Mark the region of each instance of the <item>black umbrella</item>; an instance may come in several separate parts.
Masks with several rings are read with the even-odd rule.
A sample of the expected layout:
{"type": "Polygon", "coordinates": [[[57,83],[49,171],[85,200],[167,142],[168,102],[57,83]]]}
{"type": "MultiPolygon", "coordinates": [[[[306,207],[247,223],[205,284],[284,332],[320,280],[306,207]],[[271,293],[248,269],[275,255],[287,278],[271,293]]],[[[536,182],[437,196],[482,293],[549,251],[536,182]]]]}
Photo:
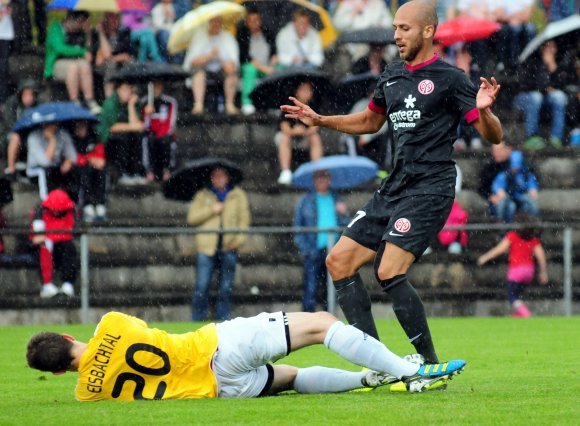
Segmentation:
{"type": "Polygon", "coordinates": [[[311,26],[319,31],[324,27],[322,20],[316,8],[308,7],[309,5],[299,0],[242,0],[241,4],[247,8],[253,8],[258,10],[262,17],[263,27],[273,34],[277,34],[283,26],[284,26],[290,21],[295,10],[302,9],[309,13],[311,26]]]}
{"type": "Polygon", "coordinates": [[[370,91],[374,89],[379,78],[379,75],[369,72],[360,74],[348,75],[343,78],[337,83],[336,96],[336,104],[340,106],[341,111],[348,112],[354,103],[363,98],[367,98],[370,91]]]}
{"type": "Polygon", "coordinates": [[[230,182],[233,186],[239,184],[243,179],[243,172],[236,164],[226,159],[217,157],[208,157],[197,160],[191,161],[172,174],[170,178],[163,186],[163,193],[166,198],[182,201],[191,201],[195,193],[199,190],[210,185],[210,176],[212,171],[216,168],[222,168],[226,170],[230,177],[230,182]]]}
{"type": "Polygon", "coordinates": [[[394,44],[394,31],[392,28],[378,27],[370,27],[365,29],[345,32],[341,34],[337,41],[338,44],[357,43],[380,45],[394,44]]]}
{"type": "Polygon", "coordinates": [[[306,82],[311,83],[314,89],[314,99],[327,92],[330,87],[330,78],[328,74],[321,71],[302,68],[288,68],[283,70],[273,73],[260,80],[254,89],[250,94],[253,104],[258,110],[277,109],[280,105],[288,103],[288,97],[293,96],[296,89],[301,83],[306,82]]]}
{"type": "Polygon", "coordinates": [[[124,82],[132,84],[146,83],[153,81],[160,81],[164,82],[184,80],[191,75],[179,67],[180,66],[165,63],[149,62],[144,62],[142,63],[130,63],[125,65],[112,76],[110,80],[116,82],[124,82]]]}

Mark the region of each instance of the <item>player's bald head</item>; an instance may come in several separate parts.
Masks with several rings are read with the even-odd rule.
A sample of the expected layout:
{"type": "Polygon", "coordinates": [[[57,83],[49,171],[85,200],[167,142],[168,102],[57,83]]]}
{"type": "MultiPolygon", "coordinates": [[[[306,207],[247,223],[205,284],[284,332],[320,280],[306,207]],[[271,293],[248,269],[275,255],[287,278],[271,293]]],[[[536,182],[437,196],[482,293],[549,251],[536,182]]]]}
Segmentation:
{"type": "Polygon", "coordinates": [[[438,24],[438,20],[434,1],[428,0],[413,0],[404,4],[398,9],[397,14],[399,13],[412,16],[423,26],[427,26],[432,25],[436,29],[438,24]]]}

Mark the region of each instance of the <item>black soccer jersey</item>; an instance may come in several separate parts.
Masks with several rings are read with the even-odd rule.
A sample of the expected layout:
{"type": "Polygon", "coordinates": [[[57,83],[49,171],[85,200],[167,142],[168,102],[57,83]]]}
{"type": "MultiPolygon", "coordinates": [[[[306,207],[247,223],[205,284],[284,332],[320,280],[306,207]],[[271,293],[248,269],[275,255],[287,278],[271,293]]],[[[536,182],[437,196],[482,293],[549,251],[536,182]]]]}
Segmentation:
{"type": "Polygon", "coordinates": [[[474,121],[480,116],[476,106],[477,89],[463,71],[442,61],[436,55],[430,60],[412,67],[402,62],[389,64],[381,75],[369,107],[373,112],[386,115],[394,135],[395,145],[394,167],[391,174],[382,184],[378,192],[396,198],[422,194],[432,194],[453,197],[456,177],[456,172],[452,158],[453,144],[457,136],[457,127],[463,117],[468,124],[474,121]]]}

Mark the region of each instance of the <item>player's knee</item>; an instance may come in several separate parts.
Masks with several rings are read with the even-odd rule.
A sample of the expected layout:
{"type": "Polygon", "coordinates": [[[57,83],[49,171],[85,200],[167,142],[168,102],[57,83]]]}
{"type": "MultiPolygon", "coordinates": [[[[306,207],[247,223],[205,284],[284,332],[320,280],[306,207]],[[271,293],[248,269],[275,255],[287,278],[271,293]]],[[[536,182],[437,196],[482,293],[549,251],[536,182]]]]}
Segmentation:
{"type": "Polygon", "coordinates": [[[313,313],[315,317],[314,321],[318,324],[323,325],[326,329],[326,327],[330,327],[333,324],[338,320],[334,315],[328,312],[324,311],[320,311],[313,313]]]}
{"type": "Polygon", "coordinates": [[[338,251],[332,250],[328,255],[325,262],[328,270],[333,278],[338,276],[339,277],[353,275],[351,274],[355,273],[350,271],[350,265],[348,261],[348,258],[338,251]]]}
{"type": "Polygon", "coordinates": [[[375,275],[376,279],[381,283],[392,278],[397,276],[406,274],[407,269],[404,265],[396,264],[392,262],[380,262],[380,260],[375,262],[374,267],[375,275]]]}

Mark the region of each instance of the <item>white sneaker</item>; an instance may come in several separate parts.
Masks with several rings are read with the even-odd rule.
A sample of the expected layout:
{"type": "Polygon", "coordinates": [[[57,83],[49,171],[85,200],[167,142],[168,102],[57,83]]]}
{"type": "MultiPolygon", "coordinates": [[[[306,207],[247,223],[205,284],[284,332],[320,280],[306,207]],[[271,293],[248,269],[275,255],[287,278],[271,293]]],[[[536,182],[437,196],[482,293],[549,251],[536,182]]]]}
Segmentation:
{"type": "Polygon", "coordinates": [[[254,105],[250,104],[245,104],[247,105],[242,105],[241,110],[242,114],[245,115],[250,115],[255,113],[256,111],[256,109],[254,105]]]}
{"type": "Polygon", "coordinates": [[[95,218],[95,209],[93,205],[85,205],[83,209],[83,220],[86,222],[93,222],[95,218]]]}
{"type": "Polygon", "coordinates": [[[458,242],[454,242],[450,244],[448,248],[448,252],[451,254],[458,255],[462,253],[462,247],[460,243],[458,242]]]}
{"type": "Polygon", "coordinates": [[[49,284],[44,284],[41,289],[40,296],[42,298],[51,298],[58,294],[59,292],[58,288],[52,283],[47,283],[49,284]]]}
{"type": "Polygon", "coordinates": [[[118,183],[122,185],[133,185],[133,177],[129,175],[125,174],[124,174],[118,179],[118,183]]]}
{"type": "Polygon", "coordinates": [[[277,181],[279,185],[284,185],[289,186],[292,182],[292,172],[287,169],[282,171],[277,181]]]}
{"type": "Polygon", "coordinates": [[[107,213],[106,205],[98,204],[95,208],[96,215],[95,220],[105,220],[107,213]]]}
{"type": "Polygon", "coordinates": [[[100,114],[102,109],[100,105],[94,100],[90,100],[86,102],[86,103],[89,110],[92,114],[96,115],[100,114]]]}
{"type": "Polygon", "coordinates": [[[65,282],[61,287],[60,291],[67,296],[72,297],[75,295],[74,286],[69,282],[65,282]]]}
{"type": "Polygon", "coordinates": [[[131,176],[132,184],[137,185],[146,185],[149,183],[147,179],[143,176],[137,175],[131,176]]]}

